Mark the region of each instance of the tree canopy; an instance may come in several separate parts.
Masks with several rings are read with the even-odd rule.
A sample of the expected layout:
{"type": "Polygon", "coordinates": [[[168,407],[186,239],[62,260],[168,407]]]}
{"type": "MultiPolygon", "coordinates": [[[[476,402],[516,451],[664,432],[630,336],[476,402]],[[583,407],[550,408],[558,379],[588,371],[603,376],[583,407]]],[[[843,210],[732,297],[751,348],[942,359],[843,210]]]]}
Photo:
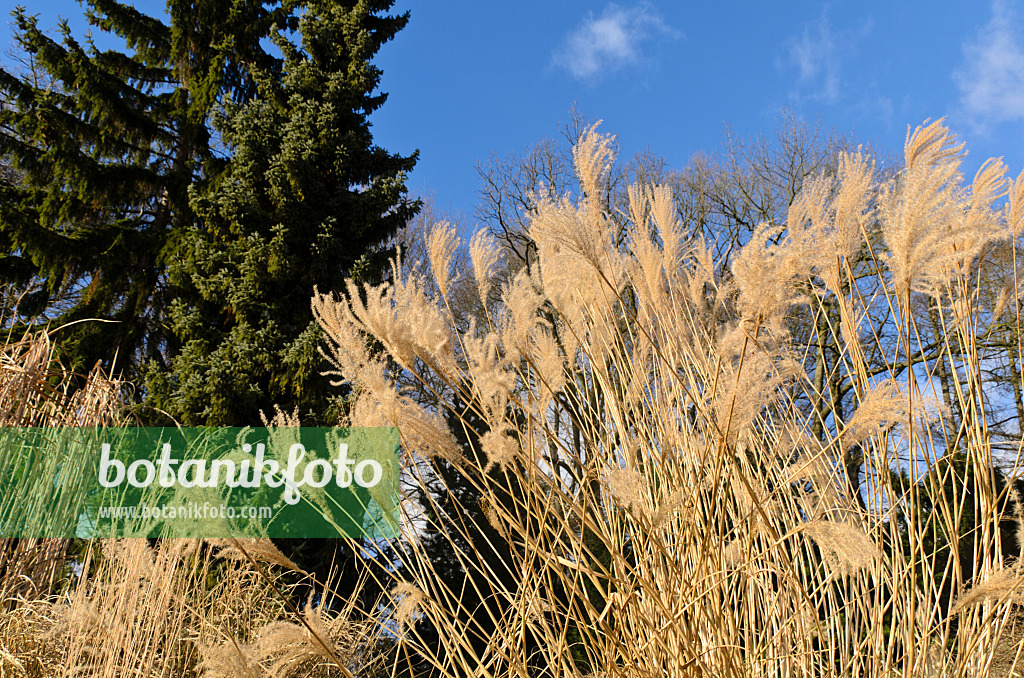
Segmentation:
{"type": "Polygon", "coordinates": [[[98,363],[145,387],[138,394],[185,423],[251,424],[271,402],[290,409],[309,402],[303,391],[318,364],[308,302],[314,284],[330,286],[362,260],[363,275],[373,275],[374,259],[362,257],[416,210],[405,194],[404,176],[417,157],[392,155],[374,145],[367,118],[387,97],[376,91],[381,73],[369,60],[409,19],[385,14],[393,2],[168,1],[165,17],[149,17],[129,5],[107,0],[89,0],[87,15],[92,26],[124,41],[124,49],[100,51],[91,41],[79,42],[64,23],[59,41],[45,34],[23,7],[14,10],[15,38],[27,67],[24,72],[0,71],[0,152],[8,166],[0,179],[0,280],[26,293],[6,303],[5,330],[18,334],[32,322],[66,326],[57,337],[67,365],[82,372],[98,363]]]}

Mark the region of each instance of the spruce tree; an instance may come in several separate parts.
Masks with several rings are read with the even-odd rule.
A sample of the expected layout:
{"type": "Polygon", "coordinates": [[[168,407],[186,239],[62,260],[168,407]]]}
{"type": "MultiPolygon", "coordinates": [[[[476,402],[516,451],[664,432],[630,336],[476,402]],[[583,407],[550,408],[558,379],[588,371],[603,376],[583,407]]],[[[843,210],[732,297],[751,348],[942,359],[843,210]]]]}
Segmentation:
{"type": "Polygon", "coordinates": [[[387,95],[376,90],[382,73],[370,60],[407,22],[408,15],[386,16],[391,0],[348,2],[320,0],[304,4],[294,37],[282,32],[273,39],[284,56],[282,74],[256,73],[256,96],[245,102],[227,102],[214,124],[232,159],[217,181],[193,189],[191,206],[198,218],[183,236],[183,247],[169,269],[172,284],[186,291],[172,306],[171,327],[181,350],[167,372],[155,365],[148,382],[154,405],[191,425],[259,425],[261,411],[271,416],[275,406],[290,414],[297,407],[303,424],[334,424],[338,413],[330,408],[328,381],[319,375],[325,366],[317,350],[322,338],[309,307],[314,288],[343,290],[345,276],[378,277],[387,257],[369,254],[413,215],[419,204],[408,199],[403,177],[415,164],[416,154],[402,157],[375,146],[367,117],[384,103],[387,95]]]}
{"type": "Polygon", "coordinates": [[[8,333],[20,333],[29,322],[63,326],[57,337],[68,365],[84,372],[99,361],[138,385],[137,395],[185,423],[252,424],[276,405],[331,423],[319,378],[318,337],[308,306],[313,286],[339,289],[345,275],[379,276],[385,257],[366,254],[416,211],[404,192],[404,176],[416,159],[391,154],[374,145],[367,118],[387,97],[375,91],[381,74],[369,61],[409,18],[384,14],[393,2],[264,2],[260,0],[169,1],[163,21],[111,0],[87,0],[89,20],[97,29],[123,38],[124,50],[104,52],[74,39],[65,23],[60,41],[47,37],[23,8],[15,9],[16,40],[32,70],[25,75],[0,70],[0,154],[9,170],[0,174],[0,282],[5,298],[3,325],[8,333]],[[269,36],[278,48],[268,51],[260,42],[269,36]]]}
{"type": "Polygon", "coordinates": [[[0,176],[0,284],[31,290],[18,301],[17,315],[4,318],[8,332],[20,333],[27,323],[46,321],[52,326],[65,325],[57,336],[67,366],[86,371],[98,361],[136,382],[147,364],[163,365],[176,348],[167,328],[166,308],[174,292],[169,285],[166,266],[180,244],[180,235],[196,221],[188,199],[190,186],[213,178],[222,165],[215,152],[208,121],[211,110],[226,96],[245,101],[255,90],[251,72],[273,73],[279,60],[259,45],[273,25],[289,25],[288,9],[258,0],[168,0],[166,20],[146,16],[130,5],[107,0],[87,0],[89,22],[98,30],[124,40],[124,50],[99,51],[90,40],[80,44],[64,22],[59,42],[45,34],[23,7],[14,10],[15,42],[30,67],[24,74],[0,69],[0,153],[15,171],[0,176]]]}

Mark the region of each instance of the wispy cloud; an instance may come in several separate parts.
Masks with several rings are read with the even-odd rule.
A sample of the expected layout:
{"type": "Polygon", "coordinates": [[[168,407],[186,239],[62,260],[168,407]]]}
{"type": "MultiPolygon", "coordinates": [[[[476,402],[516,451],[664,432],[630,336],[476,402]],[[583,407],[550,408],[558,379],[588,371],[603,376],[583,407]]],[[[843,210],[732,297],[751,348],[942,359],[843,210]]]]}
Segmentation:
{"type": "Polygon", "coordinates": [[[574,77],[581,80],[588,80],[639,62],[642,56],[641,46],[656,35],[677,35],[647,3],[628,8],[613,4],[607,5],[599,16],[589,15],[579,27],[569,33],[553,55],[552,63],[565,69],[574,77]]]}
{"type": "Polygon", "coordinates": [[[896,110],[896,106],[890,97],[881,93],[876,84],[872,82],[867,89],[859,96],[851,99],[849,103],[850,109],[856,112],[861,118],[875,120],[881,123],[887,130],[891,131],[896,110]]]}
{"type": "Polygon", "coordinates": [[[838,101],[840,93],[839,60],[836,37],[833,35],[827,15],[823,14],[819,19],[805,26],[800,37],[791,39],[787,42],[788,64],[798,67],[798,89],[791,94],[795,98],[809,98],[831,105],[838,101]]]}
{"type": "Polygon", "coordinates": [[[992,20],[963,45],[965,59],[963,65],[952,74],[960,93],[960,104],[969,119],[978,131],[984,131],[990,124],[1024,120],[1024,51],[1017,37],[1020,33],[1020,27],[1017,23],[1014,8],[1004,0],[995,0],[992,5],[992,20]]]}

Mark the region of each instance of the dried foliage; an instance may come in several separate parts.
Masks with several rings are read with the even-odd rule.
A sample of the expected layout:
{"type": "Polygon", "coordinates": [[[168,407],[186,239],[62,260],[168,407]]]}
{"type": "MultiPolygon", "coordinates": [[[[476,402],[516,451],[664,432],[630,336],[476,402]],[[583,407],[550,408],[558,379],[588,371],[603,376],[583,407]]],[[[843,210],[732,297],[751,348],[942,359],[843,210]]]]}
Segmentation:
{"type": "MultiPolygon", "coordinates": [[[[886,179],[863,151],[839,153],[830,170],[808,178],[779,223],[754,224],[736,252],[702,240],[667,187],[641,182],[615,194],[614,142],[593,128],[581,130],[571,160],[580,194],[535,193],[515,238],[504,244],[478,232],[463,255],[456,229],[445,222],[424,236],[422,262],[394,262],[390,283],[314,296],[313,311],[327,338],[334,379],[353,388],[348,424],[400,428],[406,465],[405,535],[390,549],[360,543],[385,581],[358,583],[383,594],[366,609],[310,578],[268,541],[108,541],[92,544],[71,561],[62,542],[1,543],[0,675],[272,678],[350,675],[525,676],[937,676],[1020,675],[1024,569],[1008,555],[1018,547],[1005,525],[1021,521],[1012,484],[999,481],[986,383],[993,368],[982,344],[998,332],[1020,375],[1020,282],[1016,274],[1024,195],[999,162],[987,163],[968,186],[958,172],[963,148],[939,120],[907,134],[904,170],[886,179]],[[301,580],[317,593],[296,605],[290,585],[301,580]],[[448,546],[449,563],[434,558],[427,541],[448,546]]],[[[6,349],[0,368],[0,415],[8,425],[117,422],[116,386],[98,374],[72,396],[42,334],[6,349]]],[[[267,426],[298,423],[280,410],[267,426]]]]}
{"type": "MultiPolygon", "coordinates": [[[[159,676],[276,678],[349,676],[378,670],[384,655],[378,650],[384,627],[379,619],[358,609],[354,601],[337,601],[322,584],[313,584],[322,599],[297,609],[290,603],[296,579],[284,576],[290,572],[308,576],[268,540],[164,540],[152,546],[146,539],[80,541],[75,552],[69,551],[69,539],[0,539],[0,676],[17,678],[159,676]]],[[[54,360],[48,334],[41,333],[5,348],[0,360],[0,424],[7,426],[104,426],[123,422],[119,384],[94,371],[76,391],[72,387],[72,376],[54,360]]],[[[290,418],[280,413],[268,425],[287,424],[290,418]]],[[[1,501],[27,503],[15,495],[1,501]]]]}
{"type": "MultiPolygon", "coordinates": [[[[422,545],[424,514],[409,510],[402,577],[394,590],[400,646],[440,675],[969,676],[1021,666],[1004,660],[1021,577],[1004,573],[1008,497],[997,481],[982,378],[977,299],[986,247],[1016,253],[1021,192],[992,161],[966,186],[958,173],[962,147],[939,120],[908,134],[904,169],[890,180],[878,180],[873,160],[861,151],[840,154],[832,172],[811,177],[791,204],[786,223],[758,225],[725,272],[702,240],[690,236],[666,187],[637,184],[628,190],[629,205],[614,215],[607,199],[614,144],[592,127],[580,136],[573,155],[580,195],[535,194],[519,243],[537,257],[506,282],[486,280],[494,256],[478,235],[471,245],[472,275],[458,269],[453,229],[446,224],[426,237],[433,273],[396,263],[392,283],[313,299],[338,379],[354,387],[353,425],[396,425],[402,432],[410,482],[429,503],[431,539],[445,540],[465,577],[445,578],[422,545]],[[928,382],[942,361],[955,365],[958,387],[942,401],[928,382]],[[975,485],[946,493],[951,468],[937,462],[945,455],[965,462],[975,485]],[[472,279],[482,301],[466,323],[453,284],[472,279]],[[828,348],[839,357],[809,374],[807,356],[828,348]],[[955,546],[968,513],[978,525],[958,548],[940,547],[936,534],[955,546]],[[936,324],[935,345],[924,345],[919,321],[922,311],[936,324]],[[458,510],[446,494],[470,491],[480,499],[458,510]],[[808,333],[791,332],[799,316],[815,319],[808,333]],[[470,613],[460,607],[470,588],[479,605],[470,613]],[[366,336],[381,343],[385,356],[368,354],[366,336]],[[966,591],[953,605],[949,591],[966,591]]],[[[1002,295],[1001,312],[1020,317],[1017,292],[1002,295]]]]}

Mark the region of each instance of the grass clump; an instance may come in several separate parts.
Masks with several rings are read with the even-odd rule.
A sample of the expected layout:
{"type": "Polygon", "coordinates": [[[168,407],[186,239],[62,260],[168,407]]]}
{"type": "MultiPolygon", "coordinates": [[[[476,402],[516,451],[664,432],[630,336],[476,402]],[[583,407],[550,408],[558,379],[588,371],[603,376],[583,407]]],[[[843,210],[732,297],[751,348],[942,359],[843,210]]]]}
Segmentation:
{"type": "MultiPolygon", "coordinates": [[[[591,127],[572,153],[580,188],[578,196],[537,195],[518,259],[484,231],[474,235],[464,256],[456,228],[443,222],[425,236],[423,262],[395,261],[389,283],[314,296],[313,305],[338,380],[351,386],[348,425],[399,427],[405,460],[404,536],[392,544],[360,542],[362,562],[377,565],[354,589],[385,592],[370,602],[336,596],[268,542],[175,540],[94,542],[72,557],[64,542],[0,542],[0,673],[18,676],[181,676],[232,677],[362,675],[507,676],[960,676],[1021,674],[1021,513],[1017,467],[1021,431],[993,391],[1022,371],[1018,247],[1024,228],[1024,175],[1011,182],[1002,163],[988,162],[968,184],[959,173],[963,148],[940,120],[908,133],[902,170],[887,178],[862,151],[841,153],[833,170],[806,181],[783,222],[758,225],[725,267],[683,219],[667,186],[634,184],[623,203],[609,199],[614,157],[612,140],[591,127]]],[[[115,384],[95,374],[80,395],[65,397],[44,335],[7,348],[0,372],[0,411],[9,425],[107,424],[119,419],[115,384]]]]}
{"type": "Polygon", "coordinates": [[[1020,547],[1004,528],[1015,512],[990,423],[994,406],[987,389],[992,359],[978,339],[1011,327],[1003,355],[1020,363],[1018,244],[1024,224],[1024,192],[997,160],[986,164],[969,185],[959,174],[962,147],[940,120],[908,133],[904,169],[884,182],[869,156],[843,153],[834,172],[810,180],[790,207],[786,223],[760,225],[726,271],[678,217],[668,188],[638,184],[629,190],[628,214],[612,215],[607,182],[614,159],[611,140],[591,128],[573,151],[580,196],[538,197],[526,234],[536,255],[516,265],[496,261],[497,245],[480,233],[470,243],[471,270],[456,265],[458,244],[453,228],[443,223],[426,237],[429,269],[396,263],[391,283],[313,299],[339,378],[353,387],[352,425],[400,427],[412,485],[397,600],[415,600],[417,622],[405,626],[400,643],[436,675],[967,676],[1020,665],[1004,656],[1022,573],[1011,558],[1020,547]],[[997,312],[985,306],[993,276],[1007,283],[997,312]],[[447,564],[419,545],[426,539],[447,544],[447,564]],[[954,453],[964,461],[937,471],[937,460],[954,453]],[[971,468],[970,484],[949,469],[971,468]]]}

